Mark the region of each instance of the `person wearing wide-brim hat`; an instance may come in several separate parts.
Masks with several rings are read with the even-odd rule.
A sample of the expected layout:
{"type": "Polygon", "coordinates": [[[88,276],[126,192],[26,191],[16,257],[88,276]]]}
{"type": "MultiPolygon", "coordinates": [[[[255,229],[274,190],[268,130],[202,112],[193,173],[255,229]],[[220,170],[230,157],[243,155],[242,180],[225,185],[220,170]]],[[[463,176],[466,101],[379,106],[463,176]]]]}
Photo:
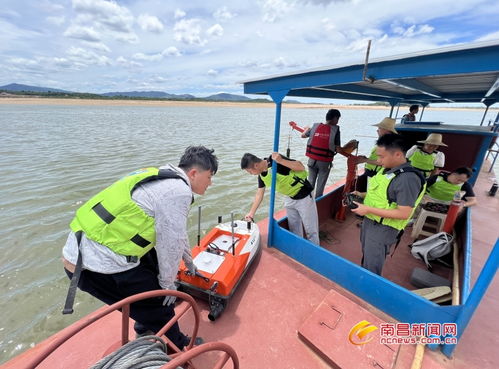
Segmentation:
{"type": "Polygon", "coordinates": [[[445,154],[436,150],[441,146],[448,147],[442,140],[442,135],[437,133],[430,133],[425,140],[417,141],[422,147],[415,145],[408,150],[406,156],[411,163],[412,166],[422,171],[426,178],[432,175],[438,174],[439,169],[445,165],[445,154]]]}
{"type": "MultiPolygon", "coordinates": [[[[369,157],[363,156],[358,157],[357,163],[366,163],[364,175],[370,178],[377,174],[377,172],[381,170],[382,166],[378,163],[377,148],[376,144],[371,150],[369,157]]],[[[378,127],[377,130],[378,138],[386,134],[391,133],[397,133],[395,126],[396,121],[392,118],[386,117],[380,122],[372,125],[378,127]]],[[[359,188],[360,191],[365,191],[365,188],[359,188]]]]}

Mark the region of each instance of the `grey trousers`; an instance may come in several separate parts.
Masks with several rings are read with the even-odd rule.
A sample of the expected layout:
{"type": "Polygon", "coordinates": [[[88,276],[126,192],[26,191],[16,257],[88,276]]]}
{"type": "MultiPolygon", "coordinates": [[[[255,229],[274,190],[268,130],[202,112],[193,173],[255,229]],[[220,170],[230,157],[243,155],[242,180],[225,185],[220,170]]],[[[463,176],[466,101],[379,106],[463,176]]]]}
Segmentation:
{"type": "Polygon", "coordinates": [[[288,225],[291,232],[303,238],[303,228],[305,229],[306,237],[308,240],[320,246],[319,235],[319,229],[317,207],[314,199],[310,195],[301,200],[294,200],[289,197],[285,197],[284,204],[286,209],[288,220],[288,225]]]}
{"type": "Polygon", "coordinates": [[[324,190],[330,171],[332,167],[332,162],[328,162],[320,161],[313,159],[309,158],[308,163],[308,169],[309,173],[308,176],[308,180],[314,188],[317,180],[317,186],[315,189],[315,198],[319,197],[323,195],[324,190]]]}
{"type": "Polygon", "coordinates": [[[377,223],[368,218],[364,217],[361,228],[360,239],[362,246],[362,267],[376,274],[381,275],[383,266],[387,255],[389,254],[391,246],[396,243],[397,238],[399,231],[395,228],[377,223]]]}

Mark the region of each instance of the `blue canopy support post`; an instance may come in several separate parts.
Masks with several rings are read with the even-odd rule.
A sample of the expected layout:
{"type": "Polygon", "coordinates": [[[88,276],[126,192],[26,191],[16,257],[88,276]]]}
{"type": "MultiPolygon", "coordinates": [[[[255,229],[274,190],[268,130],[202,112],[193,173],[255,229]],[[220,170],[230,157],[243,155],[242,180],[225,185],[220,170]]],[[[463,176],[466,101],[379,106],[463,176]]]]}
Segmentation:
{"type": "MultiPolygon", "coordinates": [[[[278,226],[274,218],[275,198],[275,192],[277,169],[277,165],[275,161],[273,161],[272,166],[272,174],[270,194],[269,222],[268,229],[268,233],[267,246],[270,247],[274,244],[274,227],[278,226]]],[[[273,152],[278,152],[279,148],[280,125],[281,115],[282,101],[287,94],[289,90],[279,90],[277,91],[269,91],[270,96],[276,105],[275,123],[274,134],[274,139],[273,152]]]]}
{"type": "MultiPolygon", "coordinates": [[[[481,121],[480,126],[482,126],[484,122],[486,114],[487,114],[489,107],[496,103],[497,101],[496,99],[488,98],[484,99],[481,101],[486,105],[486,109],[483,116],[481,121]]],[[[498,80],[499,82],[499,79],[498,80]]]]}
{"type": "Polygon", "coordinates": [[[397,104],[397,109],[395,114],[395,118],[396,120],[399,112],[400,105],[400,102],[398,103],[397,104]]]}
{"type": "Polygon", "coordinates": [[[392,118],[395,105],[397,105],[401,102],[400,101],[399,99],[392,99],[388,100],[388,104],[389,103],[391,107],[389,117],[392,118]]]}
{"type": "Polygon", "coordinates": [[[489,109],[490,105],[486,105],[486,108],[481,121],[480,126],[482,126],[484,122],[486,115],[489,109]]]}
{"type": "MultiPolygon", "coordinates": [[[[463,306],[458,315],[455,322],[457,326],[457,338],[459,340],[471,319],[476,309],[480,303],[487,289],[494,277],[499,266],[499,238],[498,238],[470,294],[466,302],[463,306]]],[[[456,345],[454,344],[443,344],[442,352],[447,356],[450,357],[456,345]]]]}
{"type": "Polygon", "coordinates": [[[425,109],[428,104],[426,103],[424,103],[422,104],[423,108],[420,115],[419,120],[420,122],[422,119],[422,117],[424,113],[425,109]]]}
{"type": "Polygon", "coordinates": [[[472,169],[474,169],[474,171],[472,175],[468,180],[467,182],[473,186],[475,183],[477,179],[489,148],[491,145],[493,138],[493,136],[483,136],[483,139],[478,153],[476,156],[475,162],[473,164],[472,169]]]}
{"type": "Polygon", "coordinates": [[[389,116],[391,119],[393,112],[394,108],[394,104],[393,106],[391,102],[390,105],[391,107],[389,116]]]}

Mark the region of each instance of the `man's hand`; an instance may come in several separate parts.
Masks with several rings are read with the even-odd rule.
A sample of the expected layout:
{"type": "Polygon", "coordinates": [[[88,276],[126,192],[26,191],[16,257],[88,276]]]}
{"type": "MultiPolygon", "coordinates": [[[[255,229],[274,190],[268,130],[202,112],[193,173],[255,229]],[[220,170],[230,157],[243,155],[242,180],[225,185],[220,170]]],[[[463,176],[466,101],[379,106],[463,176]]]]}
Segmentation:
{"type": "MultiPolygon", "coordinates": [[[[165,306],[169,306],[175,302],[176,298],[176,296],[166,296],[163,302],[164,307],[165,306]]],[[[169,290],[176,291],[176,287],[175,284],[171,284],[166,290],[169,290]]]]}
{"type": "Polygon", "coordinates": [[[361,216],[364,216],[369,213],[369,208],[366,206],[362,204],[355,201],[353,201],[353,203],[358,205],[358,207],[354,209],[351,209],[351,211],[361,216]]]}
{"type": "Polygon", "coordinates": [[[273,152],[272,155],[272,159],[277,163],[281,163],[282,159],[282,157],[279,153],[275,152],[273,152]]]}
{"type": "Polygon", "coordinates": [[[357,155],[356,163],[358,164],[367,162],[368,158],[367,157],[363,155],[359,155],[358,157],[357,155]]]}
{"type": "Polygon", "coordinates": [[[254,222],[254,214],[249,213],[245,215],[244,219],[245,221],[249,221],[254,222]]]}
{"type": "Polygon", "coordinates": [[[351,193],[357,196],[364,198],[366,197],[366,192],[352,191],[351,193]]]}
{"type": "Polygon", "coordinates": [[[188,262],[190,263],[185,263],[186,266],[188,270],[189,274],[194,276],[196,274],[197,268],[193,262],[188,262]]]}

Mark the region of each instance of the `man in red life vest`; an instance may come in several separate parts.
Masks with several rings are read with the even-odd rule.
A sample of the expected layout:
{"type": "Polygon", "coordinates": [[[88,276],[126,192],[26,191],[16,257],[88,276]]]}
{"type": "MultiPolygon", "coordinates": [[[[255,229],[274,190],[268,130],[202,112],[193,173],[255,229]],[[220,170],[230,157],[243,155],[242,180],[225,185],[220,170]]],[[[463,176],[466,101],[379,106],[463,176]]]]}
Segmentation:
{"type": "Polygon", "coordinates": [[[336,109],[330,109],[326,115],[326,123],[315,123],[311,128],[306,126],[301,138],[308,138],[306,154],[309,158],[308,163],[308,180],[314,188],[317,180],[317,186],[315,192],[315,198],[322,196],[332,166],[332,162],[335,154],[344,150],[340,146],[340,130],[338,124],[339,119],[341,115],[340,111],[336,109]]]}

